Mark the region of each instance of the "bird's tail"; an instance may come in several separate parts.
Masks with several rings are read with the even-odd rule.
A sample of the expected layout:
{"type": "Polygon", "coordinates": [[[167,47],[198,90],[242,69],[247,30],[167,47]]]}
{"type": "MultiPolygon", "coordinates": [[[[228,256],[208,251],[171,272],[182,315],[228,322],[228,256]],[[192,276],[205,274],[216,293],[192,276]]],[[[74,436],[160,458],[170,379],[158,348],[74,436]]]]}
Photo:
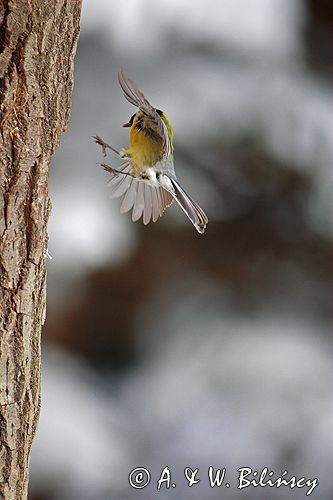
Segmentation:
{"type": "Polygon", "coordinates": [[[208,222],[208,217],[198,204],[188,195],[180,185],[176,179],[169,177],[173,187],[173,193],[171,190],[169,191],[193,224],[199,233],[204,233],[208,222]]]}

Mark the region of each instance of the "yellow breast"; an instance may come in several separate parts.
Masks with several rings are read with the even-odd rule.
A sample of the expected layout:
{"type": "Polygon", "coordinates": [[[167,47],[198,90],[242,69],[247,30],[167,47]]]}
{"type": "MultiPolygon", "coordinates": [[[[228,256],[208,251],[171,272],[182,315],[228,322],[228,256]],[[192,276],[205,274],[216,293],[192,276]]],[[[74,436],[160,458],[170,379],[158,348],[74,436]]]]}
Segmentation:
{"type": "Polygon", "coordinates": [[[130,161],[134,175],[137,175],[163,158],[163,150],[162,145],[151,138],[142,131],[135,128],[135,120],[130,129],[130,145],[126,152],[130,158],[130,161]]]}

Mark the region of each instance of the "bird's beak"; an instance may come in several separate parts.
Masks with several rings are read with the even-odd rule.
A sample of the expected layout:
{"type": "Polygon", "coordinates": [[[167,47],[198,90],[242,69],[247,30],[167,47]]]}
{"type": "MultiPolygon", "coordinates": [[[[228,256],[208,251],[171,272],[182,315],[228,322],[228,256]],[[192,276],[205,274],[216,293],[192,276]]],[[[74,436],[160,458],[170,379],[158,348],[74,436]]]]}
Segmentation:
{"type": "Polygon", "coordinates": [[[131,127],[131,122],[128,122],[124,124],[123,123],[122,127],[131,127]]]}

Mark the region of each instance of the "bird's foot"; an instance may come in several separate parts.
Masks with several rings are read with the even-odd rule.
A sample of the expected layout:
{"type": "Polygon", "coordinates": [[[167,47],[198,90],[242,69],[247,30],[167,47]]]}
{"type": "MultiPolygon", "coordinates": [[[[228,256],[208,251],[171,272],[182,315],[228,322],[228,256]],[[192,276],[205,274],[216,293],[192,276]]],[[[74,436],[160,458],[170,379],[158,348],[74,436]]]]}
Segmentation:
{"type": "Polygon", "coordinates": [[[100,145],[102,148],[102,152],[104,157],[106,157],[107,156],[106,149],[110,149],[111,150],[118,155],[122,157],[119,151],[114,148],[108,144],[101,138],[97,135],[96,136],[92,136],[96,144],[100,145]]]}

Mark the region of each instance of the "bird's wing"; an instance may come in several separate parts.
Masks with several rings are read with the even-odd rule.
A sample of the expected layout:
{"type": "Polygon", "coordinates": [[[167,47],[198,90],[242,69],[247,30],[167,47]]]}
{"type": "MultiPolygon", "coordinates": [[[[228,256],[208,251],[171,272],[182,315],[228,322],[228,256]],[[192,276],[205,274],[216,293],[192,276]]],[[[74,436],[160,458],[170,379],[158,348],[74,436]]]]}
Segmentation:
{"type": "Polygon", "coordinates": [[[132,209],[132,220],[136,221],[143,217],[144,224],[148,224],[151,219],[154,223],[164,213],[165,209],[171,205],[173,198],[171,194],[161,187],[156,187],[150,186],[136,178],[125,174],[131,173],[131,169],[130,164],[126,162],[121,169],[124,175],[115,172],[107,183],[111,190],[111,197],[115,198],[124,196],[120,210],[122,214],[132,209]]]}
{"type": "Polygon", "coordinates": [[[130,103],[139,108],[142,113],[148,117],[150,126],[153,131],[161,140],[163,144],[163,148],[168,155],[171,150],[170,140],[168,132],[165,124],[156,110],[148,101],[143,93],[125,73],[121,69],[118,73],[118,80],[126,98],[130,103]]]}
{"type": "Polygon", "coordinates": [[[132,219],[134,222],[138,220],[142,217],[143,218],[143,222],[146,226],[151,221],[156,222],[159,217],[163,214],[166,208],[170,206],[173,200],[173,196],[161,187],[153,187],[135,178],[131,178],[131,183],[125,195],[120,210],[122,214],[132,209],[132,219]]]}

